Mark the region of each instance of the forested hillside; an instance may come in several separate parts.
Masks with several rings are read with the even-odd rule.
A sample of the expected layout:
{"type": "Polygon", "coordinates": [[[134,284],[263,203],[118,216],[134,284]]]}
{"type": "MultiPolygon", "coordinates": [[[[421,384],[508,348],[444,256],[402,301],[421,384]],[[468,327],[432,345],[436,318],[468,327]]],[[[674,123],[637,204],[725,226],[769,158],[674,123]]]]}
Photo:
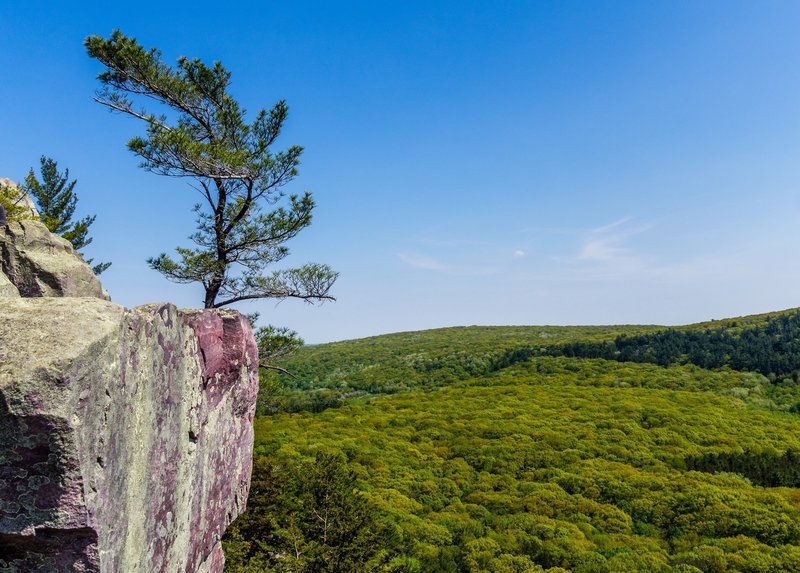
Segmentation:
{"type": "Polygon", "coordinates": [[[274,373],[266,377],[259,404],[259,414],[267,414],[282,411],[319,411],[341,404],[342,400],[358,396],[388,394],[414,389],[434,389],[473,377],[485,376],[538,356],[559,356],[653,363],[659,365],[692,364],[709,369],[727,368],[761,373],[776,384],[764,390],[784,408],[796,406],[791,382],[797,382],[800,366],[800,310],[793,310],[721,320],[674,328],[655,326],[521,327],[462,327],[403,333],[303,348],[280,363],[292,376],[274,373]]]}
{"type": "Polygon", "coordinates": [[[535,354],[547,354],[547,349],[561,347],[572,342],[600,343],[612,341],[621,334],[640,334],[657,331],[663,328],[654,326],[596,326],[580,327],[534,326],[487,327],[471,326],[400,333],[302,348],[278,364],[292,375],[270,373],[263,381],[265,387],[260,396],[259,413],[266,414],[278,411],[318,411],[340,404],[341,399],[369,395],[390,394],[413,389],[433,389],[472,377],[487,375],[535,354]]]}
{"type": "Polygon", "coordinates": [[[726,366],[736,370],[760,372],[773,380],[790,376],[796,382],[800,368],[800,312],[794,310],[782,313],[725,321],[721,324],[707,323],[701,326],[662,330],[653,332],[630,335],[626,333],[621,334],[612,341],[593,341],[583,340],[571,342],[549,349],[550,354],[577,357],[605,358],[622,361],[649,362],[665,366],[678,363],[690,363],[706,368],[719,368],[726,366]]]}
{"type": "MultiPolygon", "coordinates": [[[[261,571],[548,572],[771,572],[800,570],[800,417],[795,413],[800,393],[794,376],[732,369],[733,350],[795,372],[793,348],[797,311],[670,329],[658,327],[474,327],[401,334],[306,348],[282,364],[295,374],[290,392],[279,399],[332,393],[331,404],[317,403],[321,412],[281,413],[257,417],[254,480],[248,511],[236,521],[226,540],[227,570],[237,573],[261,571]],[[630,340],[639,351],[634,360],[575,357],[576,349],[621,348],[630,340]],[[691,358],[718,355],[727,358],[715,369],[699,367],[691,358]],[[661,366],[662,348],[685,345],[661,366]]],[[[274,379],[265,380],[263,391],[273,389],[274,379]]]]}

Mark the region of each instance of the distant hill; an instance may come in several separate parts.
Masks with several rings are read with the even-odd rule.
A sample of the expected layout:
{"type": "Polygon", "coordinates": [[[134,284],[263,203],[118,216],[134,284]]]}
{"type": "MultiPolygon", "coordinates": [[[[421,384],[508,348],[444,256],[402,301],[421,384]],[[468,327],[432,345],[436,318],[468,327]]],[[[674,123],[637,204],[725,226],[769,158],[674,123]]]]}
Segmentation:
{"type": "MultiPolygon", "coordinates": [[[[774,381],[789,378],[796,382],[800,368],[800,308],[782,311],[706,322],[677,327],[649,325],[593,326],[469,326],[400,333],[306,347],[280,362],[280,366],[292,373],[292,377],[273,374],[270,390],[263,393],[259,411],[320,411],[350,397],[396,393],[416,389],[433,389],[471,378],[485,376],[538,356],[560,356],[654,363],[664,366],[674,364],[693,364],[706,368],[729,367],[736,370],[758,372],[774,381]]],[[[781,400],[786,408],[793,405],[781,400]]]]}
{"type": "Polygon", "coordinates": [[[793,309],[785,311],[698,324],[643,333],[630,334],[624,333],[609,341],[578,340],[550,349],[549,354],[576,357],[602,358],[621,361],[649,362],[665,366],[673,364],[690,364],[713,369],[727,367],[741,371],[754,371],[769,377],[773,381],[790,378],[796,383],[800,369],[800,310],[793,309]]]}

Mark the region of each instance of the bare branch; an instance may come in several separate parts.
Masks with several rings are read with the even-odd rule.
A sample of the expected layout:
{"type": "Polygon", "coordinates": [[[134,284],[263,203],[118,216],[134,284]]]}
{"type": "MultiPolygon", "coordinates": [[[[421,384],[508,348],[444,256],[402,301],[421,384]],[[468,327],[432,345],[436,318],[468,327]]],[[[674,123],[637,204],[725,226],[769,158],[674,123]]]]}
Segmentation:
{"type": "Polygon", "coordinates": [[[259,367],[268,370],[274,370],[291,377],[297,380],[297,376],[285,369],[274,365],[263,364],[259,364],[259,367]]]}

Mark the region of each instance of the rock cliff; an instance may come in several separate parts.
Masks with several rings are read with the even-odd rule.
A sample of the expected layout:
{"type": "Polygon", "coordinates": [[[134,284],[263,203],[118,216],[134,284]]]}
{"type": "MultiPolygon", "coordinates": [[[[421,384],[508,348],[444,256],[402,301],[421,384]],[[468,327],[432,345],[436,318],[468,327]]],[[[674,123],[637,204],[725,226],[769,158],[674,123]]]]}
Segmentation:
{"type": "Polygon", "coordinates": [[[28,221],[0,228],[3,271],[0,275],[0,572],[153,572],[218,573],[225,563],[219,540],[228,524],[244,509],[249,487],[252,453],[252,421],[258,384],[257,350],[248,322],[236,311],[180,310],[169,304],[148,305],[129,310],[107,300],[97,281],[75,279],[74,254],[52,236],[42,235],[39,223],[28,221]]]}

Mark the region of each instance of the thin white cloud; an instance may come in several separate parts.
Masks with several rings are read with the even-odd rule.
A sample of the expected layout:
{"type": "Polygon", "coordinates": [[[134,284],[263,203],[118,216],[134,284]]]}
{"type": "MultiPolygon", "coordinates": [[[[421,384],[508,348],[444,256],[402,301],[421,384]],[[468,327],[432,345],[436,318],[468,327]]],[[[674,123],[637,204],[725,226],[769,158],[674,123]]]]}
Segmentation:
{"type": "Polygon", "coordinates": [[[620,219],[609,224],[598,227],[591,230],[592,233],[600,234],[605,233],[613,229],[621,226],[632,220],[632,217],[627,216],[620,219]]]}
{"type": "Polygon", "coordinates": [[[582,240],[576,254],[571,256],[556,256],[551,259],[560,264],[560,270],[545,275],[552,280],[607,281],[654,281],[676,283],[689,283],[715,280],[722,276],[732,279],[745,275],[742,270],[727,257],[711,253],[693,253],[692,257],[675,261],[663,261],[651,253],[644,252],[636,240],[637,236],[650,230],[652,226],[648,224],[636,224],[632,217],[624,217],[612,223],[584,231],[582,240]]]}
{"type": "Polygon", "coordinates": [[[640,262],[640,256],[630,244],[631,238],[650,229],[650,225],[643,225],[633,226],[628,223],[632,222],[632,217],[624,217],[612,223],[592,229],[587,232],[576,258],[579,261],[599,263],[610,265],[638,266],[640,262]]]}
{"type": "Polygon", "coordinates": [[[525,251],[521,250],[515,250],[513,254],[514,257],[516,258],[520,258],[525,256],[526,255],[525,251]]]}
{"type": "Polygon", "coordinates": [[[575,255],[552,257],[557,262],[569,265],[572,272],[583,278],[610,279],[635,278],[648,272],[650,265],[648,257],[640,252],[631,241],[633,237],[648,230],[651,226],[643,224],[632,225],[632,217],[623,217],[611,223],[583,231],[583,238],[575,255]]]}

